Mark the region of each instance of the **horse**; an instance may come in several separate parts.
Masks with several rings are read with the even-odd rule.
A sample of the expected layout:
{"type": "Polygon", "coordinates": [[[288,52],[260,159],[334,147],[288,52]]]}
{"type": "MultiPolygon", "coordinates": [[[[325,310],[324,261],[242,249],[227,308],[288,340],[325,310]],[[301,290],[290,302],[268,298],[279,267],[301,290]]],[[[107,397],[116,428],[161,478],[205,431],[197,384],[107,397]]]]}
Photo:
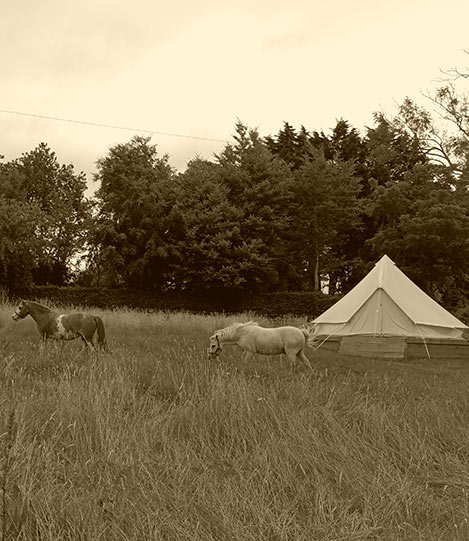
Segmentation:
{"type": "Polygon", "coordinates": [[[304,352],[304,350],[309,333],[307,329],[302,329],[291,326],[285,326],[274,328],[268,328],[260,327],[255,321],[250,321],[246,323],[237,323],[222,329],[216,331],[209,339],[208,355],[209,359],[218,358],[222,349],[222,344],[227,345],[238,345],[241,349],[245,350],[244,361],[249,360],[254,353],[266,355],[286,354],[287,358],[293,363],[298,360],[302,363],[310,370],[312,370],[311,364],[304,352]]]}
{"type": "Polygon", "coordinates": [[[107,351],[104,324],[100,317],[83,313],[74,313],[67,315],[58,313],[36,302],[31,301],[21,300],[20,304],[12,316],[13,320],[17,321],[30,315],[36,323],[44,345],[49,338],[66,341],[81,338],[90,351],[94,350],[93,338],[96,333],[97,337],[97,345],[102,351],[107,351]]]}

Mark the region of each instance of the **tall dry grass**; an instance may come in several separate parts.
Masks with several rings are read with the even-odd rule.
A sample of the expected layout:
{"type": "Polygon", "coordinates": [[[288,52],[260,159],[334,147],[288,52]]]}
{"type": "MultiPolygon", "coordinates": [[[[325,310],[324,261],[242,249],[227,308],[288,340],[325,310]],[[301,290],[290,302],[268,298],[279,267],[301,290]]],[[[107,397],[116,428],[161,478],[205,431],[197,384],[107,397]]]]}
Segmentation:
{"type": "Polygon", "coordinates": [[[0,475],[5,472],[4,538],[27,540],[219,540],[438,540],[469,540],[469,391],[467,366],[445,363],[404,364],[373,360],[344,359],[308,350],[315,369],[312,375],[278,357],[258,357],[243,365],[241,352],[225,349],[222,362],[209,362],[206,357],[207,338],[214,330],[235,321],[234,317],[160,313],[148,314],[130,311],[99,312],[106,324],[111,354],[84,355],[80,343],[50,344],[40,353],[34,323],[29,319],[15,324],[11,319],[12,306],[0,305],[0,475]]]}

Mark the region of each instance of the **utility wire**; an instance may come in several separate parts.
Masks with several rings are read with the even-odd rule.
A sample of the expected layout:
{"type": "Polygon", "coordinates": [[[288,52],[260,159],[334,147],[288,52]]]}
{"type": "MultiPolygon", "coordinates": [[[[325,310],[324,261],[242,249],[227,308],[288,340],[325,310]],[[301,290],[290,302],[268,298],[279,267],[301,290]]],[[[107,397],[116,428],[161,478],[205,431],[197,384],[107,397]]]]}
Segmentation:
{"type": "Polygon", "coordinates": [[[10,114],[50,120],[80,124],[108,128],[137,132],[145,133],[168,136],[201,140],[224,143],[229,141],[219,139],[202,137],[155,131],[154,130],[140,129],[128,127],[92,122],[50,116],[7,110],[0,109],[0,113],[10,114]]]}

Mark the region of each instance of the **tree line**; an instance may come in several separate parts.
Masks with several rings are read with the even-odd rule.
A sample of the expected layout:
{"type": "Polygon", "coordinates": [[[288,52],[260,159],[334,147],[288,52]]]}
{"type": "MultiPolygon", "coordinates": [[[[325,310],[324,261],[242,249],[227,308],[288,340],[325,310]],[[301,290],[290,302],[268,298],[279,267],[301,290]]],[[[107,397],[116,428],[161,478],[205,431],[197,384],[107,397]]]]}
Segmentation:
{"type": "Polygon", "coordinates": [[[99,186],[93,198],[85,198],[86,183],[84,173],[76,173],[72,165],[62,165],[46,143],[9,162],[0,164],[0,284],[14,291],[35,284],[71,284],[218,295],[251,295],[262,292],[319,290],[326,283],[330,293],[344,293],[354,286],[385,252],[421,287],[449,307],[464,303],[469,289],[469,113],[467,97],[456,90],[462,74],[455,74],[452,81],[439,89],[431,98],[454,128],[449,136],[445,129],[437,129],[430,113],[407,98],[393,119],[375,113],[372,126],[362,134],[342,118],[328,134],[285,123],[277,134],[263,136],[238,120],[232,142],[210,161],[195,156],[182,173],[175,170],[148,137],[136,136],[126,143],[113,146],[97,163],[95,179],[99,186]]]}

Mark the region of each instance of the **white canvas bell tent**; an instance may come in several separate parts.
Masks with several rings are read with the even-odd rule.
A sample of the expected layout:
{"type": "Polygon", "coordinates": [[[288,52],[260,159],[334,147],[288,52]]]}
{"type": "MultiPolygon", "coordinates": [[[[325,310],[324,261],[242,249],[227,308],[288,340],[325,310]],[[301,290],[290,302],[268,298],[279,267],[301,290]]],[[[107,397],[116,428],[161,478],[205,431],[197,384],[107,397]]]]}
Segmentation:
{"type": "Polygon", "coordinates": [[[469,329],[466,325],[456,318],[425,293],[400,270],[388,256],[384,255],[370,272],[347,294],[329,309],[314,320],[314,337],[325,336],[342,336],[365,335],[377,337],[382,336],[419,337],[425,341],[429,339],[463,339],[463,333],[469,329]]]}

